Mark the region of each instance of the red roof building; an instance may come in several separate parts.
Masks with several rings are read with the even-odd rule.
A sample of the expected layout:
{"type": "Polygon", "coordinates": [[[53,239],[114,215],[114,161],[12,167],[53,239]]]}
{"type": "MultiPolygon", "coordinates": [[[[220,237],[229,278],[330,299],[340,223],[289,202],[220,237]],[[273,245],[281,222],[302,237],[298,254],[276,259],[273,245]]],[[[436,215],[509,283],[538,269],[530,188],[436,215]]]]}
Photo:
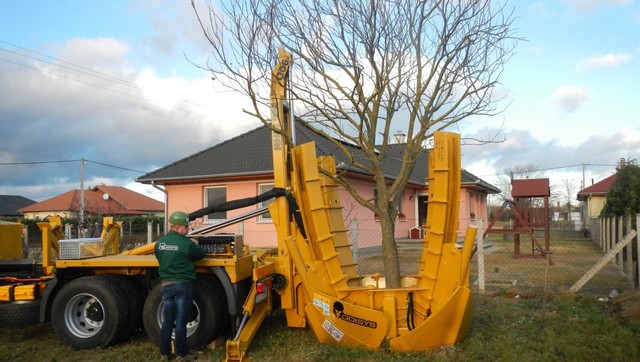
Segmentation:
{"type": "Polygon", "coordinates": [[[585,201],[589,196],[596,195],[605,195],[616,180],[618,174],[612,174],[612,175],[578,192],[577,197],[578,201],[585,201]]]}
{"type": "Polygon", "coordinates": [[[577,193],[577,199],[584,202],[584,218],[587,223],[591,224],[590,220],[598,218],[602,209],[603,209],[606,199],[606,194],[617,178],[617,174],[612,174],[612,175],[582,190],[577,193]]]}
{"type": "Polygon", "coordinates": [[[123,187],[101,185],[84,191],[84,195],[81,195],[81,190],[72,190],[26,207],[19,209],[27,219],[43,219],[49,216],[60,216],[66,218],[78,218],[81,208],[81,200],[84,199],[84,212],[86,216],[113,216],[117,215],[158,216],[164,216],[164,203],[123,187]]]}

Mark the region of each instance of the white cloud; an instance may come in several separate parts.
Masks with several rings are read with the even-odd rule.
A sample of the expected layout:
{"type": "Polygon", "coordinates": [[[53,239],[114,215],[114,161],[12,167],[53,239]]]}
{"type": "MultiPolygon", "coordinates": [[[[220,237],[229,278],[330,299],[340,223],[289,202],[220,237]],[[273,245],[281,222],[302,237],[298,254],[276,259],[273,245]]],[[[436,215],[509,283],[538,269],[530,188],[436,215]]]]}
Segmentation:
{"type": "Polygon", "coordinates": [[[157,106],[168,110],[176,107],[179,103],[184,101],[189,89],[189,82],[180,77],[164,78],[159,78],[152,69],[147,68],[140,73],[136,82],[140,87],[145,97],[153,104],[157,106]]]}
{"type": "Polygon", "coordinates": [[[51,164],[1,166],[0,171],[0,194],[18,194],[40,200],[78,187],[77,179],[78,171],[77,162],[66,162],[83,158],[122,168],[105,167],[91,162],[85,168],[86,178],[116,185],[130,183],[142,173],[125,170],[148,172],[256,127],[259,123],[242,112],[242,107],[249,108],[245,97],[215,89],[208,74],[199,71],[199,77],[160,76],[157,68],[149,67],[138,69],[130,63],[130,55],[137,49],[131,49],[127,43],[109,38],[83,39],[77,38],[58,46],[53,54],[54,60],[40,60],[13,55],[10,62],[0,62],[0,89],[11,89],[0,100],[0,120],[5,128],[0,133],[0,162],[21,162],[56,161],[51,164]]]}
{"type": "Polygon", "coordinates": [[[622,53],[620,54],[610,54],[612,53],[601,56],[593,56],[579,61],[576,66],[576,71],[583,71],[591,69],[600,68],[610,68],[617,67],[631,59],[631,55],[622,53]]]}
{"type": "Polygon", "coordinates": [[[558,87],[547,99],[547,101],[553,104],[563,111],[568,112],[574,112],[589,100],[590,97],[587,89],[583,87],[572,85],[558,87]]]}
{"type": "MultiPolygon", "coordinates": [[[[512,129],[506,132],[506,141],[499,143],[490,143],[480,146],[462,146],[462,164],[465,169],[488,182],[494,182],[496,176],[502,174],[505,170],[521,164],[534,164],[538,169],[545,170],[545,177],[550,177],[552,183],[558,183],[564,179],[575,179],[582,182],[582,169],[586,169],[586,178],[598,181],[614,172],[616,163],[621,158],[633,158],[640,154],[640,127],[626,127],[616,132],[589,136],[574,146],[562,145],[558,138],[547,141],[542,141],[533,133],[529,130],[512,129]],[[574,177],[577,171],[580,177],[574,177]]],[[[465,137],[480,137],[480,135],[497,131],[489,129],[483,129],[473,134],[465,134],[465,137]]]]}
{"type": "Polygon", "coordinates": [[[118,69],[121,71],[125,65],[125,61],[130,49],[130,45],[123,41],[111,38],[75,38],[69,40],[56,49],[56,55],[57,59],[70,60],[65,64],[76,71],[84,65],[90,65],[91,70],[85,69],[85,74],[97,69],[107,69],[111,70],[118,69]]]}
{"type": "Polygon", "coordinates": [[[153,186],[141,184],[136,182],[132,182],[123,186],[126,188],[146,196],[157,200],[165,203],[165,194],[161,191],[153,187],[153,186]]]}

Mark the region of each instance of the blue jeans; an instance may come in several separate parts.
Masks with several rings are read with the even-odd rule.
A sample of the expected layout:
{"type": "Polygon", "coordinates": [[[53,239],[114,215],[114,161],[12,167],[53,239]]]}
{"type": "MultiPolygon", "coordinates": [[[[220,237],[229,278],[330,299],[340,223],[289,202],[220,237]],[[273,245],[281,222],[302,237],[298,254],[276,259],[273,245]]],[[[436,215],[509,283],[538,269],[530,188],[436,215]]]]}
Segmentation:
{"type": "Polygon", "coordinates": [[[172,333],[175,327],[175,354],[182,357],[188,353],[186,338],[187,330],[187,323],[191,313],[193,287],[193,283],[175,283],[161,287],[163,301],[164,305],[163,310],[163,318],[161,332],[161,338],[160,353],[163,355],[169,355],[171,351],[171,341],[172,333]]]}

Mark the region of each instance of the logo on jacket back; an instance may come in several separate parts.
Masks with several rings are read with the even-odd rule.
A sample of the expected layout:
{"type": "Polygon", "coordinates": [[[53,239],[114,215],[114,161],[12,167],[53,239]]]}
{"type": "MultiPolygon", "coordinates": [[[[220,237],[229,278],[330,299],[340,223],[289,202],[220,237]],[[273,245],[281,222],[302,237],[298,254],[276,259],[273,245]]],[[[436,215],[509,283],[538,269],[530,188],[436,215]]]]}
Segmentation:
{"type": "Polygon", "coordinates": [[[165,243],[160,243],[159,247],[157,248],[160,250],[177,251],[179,250],[179,247],[175,245],[168,245],[165,243]]]}

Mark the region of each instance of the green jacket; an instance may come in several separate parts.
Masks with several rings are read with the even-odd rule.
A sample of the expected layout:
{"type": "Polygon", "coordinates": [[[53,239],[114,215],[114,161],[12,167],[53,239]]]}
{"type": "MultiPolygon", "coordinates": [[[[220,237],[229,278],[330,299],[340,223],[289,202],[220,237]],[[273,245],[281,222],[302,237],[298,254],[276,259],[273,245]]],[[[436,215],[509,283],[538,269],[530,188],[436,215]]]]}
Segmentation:
{"type": "Polygon", "coordinates": [[[202,259],[205,255],[205,250],[201,247],[197,245],[190,239],[174,231],[170,231],[166,235],[157,241],[155,247],[155,255],[159,262],[158,274],[161,282],[167,281],[180,282],[194,282],[196,278],[195,268],[193,262],[202,259]]]}

